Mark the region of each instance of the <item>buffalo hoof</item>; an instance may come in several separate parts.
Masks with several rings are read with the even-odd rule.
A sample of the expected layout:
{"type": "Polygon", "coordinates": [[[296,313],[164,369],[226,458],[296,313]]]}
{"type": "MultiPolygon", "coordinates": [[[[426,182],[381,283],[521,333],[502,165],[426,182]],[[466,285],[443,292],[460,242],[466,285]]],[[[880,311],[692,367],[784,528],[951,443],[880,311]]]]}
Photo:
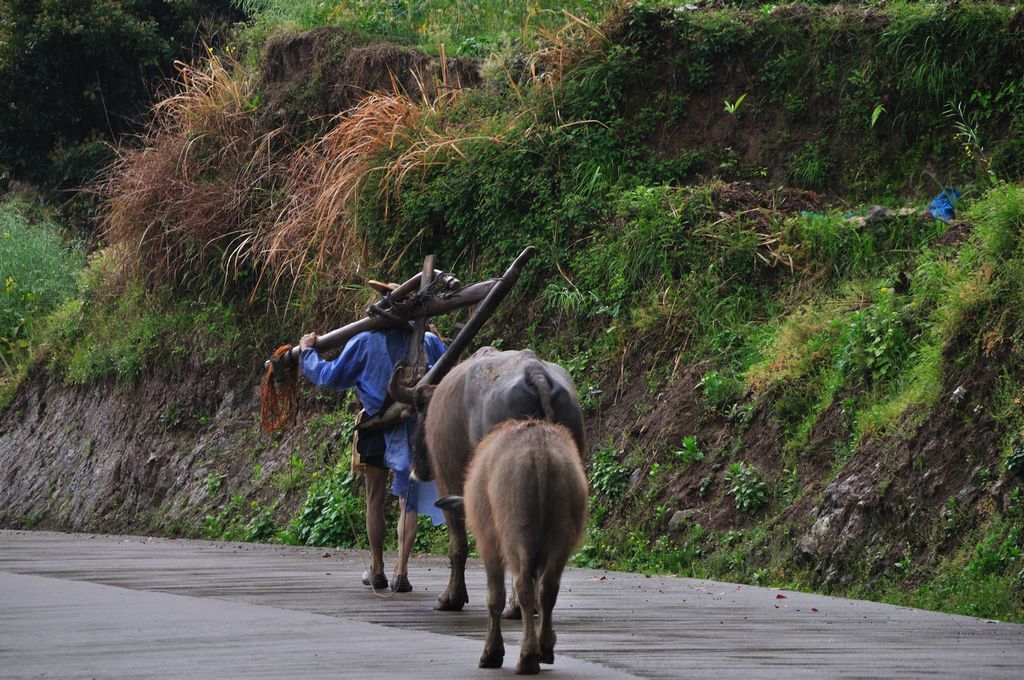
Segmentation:
{"type": "Polygon", "coordinates": [[[502,667],[504,655],[503,651],[499,653],[489,653],[485,650],[484,654],[481,657],[479,663],[479,668],[487,668],[494,669],[502,667]]]}
{"type": "Polygon", "coordinates": [[[520,605],[511,605],[506,607],[502,614],[502,618],[508,620],[522,620],[522,611],[520,605]]]}
{"type": "Polygon", "coordinates": [[[461,611],[468,601],[468,598],[453,598],[447,594],[442,594],[438,598],[433,610],[438,611],[461,611]]]}
{"type": "Polygon", "coordinates": [[[520,657],[516,670],[517,674],[538,674],[540,670],[540,656],[536,654],[529,654],[520,657]]]}

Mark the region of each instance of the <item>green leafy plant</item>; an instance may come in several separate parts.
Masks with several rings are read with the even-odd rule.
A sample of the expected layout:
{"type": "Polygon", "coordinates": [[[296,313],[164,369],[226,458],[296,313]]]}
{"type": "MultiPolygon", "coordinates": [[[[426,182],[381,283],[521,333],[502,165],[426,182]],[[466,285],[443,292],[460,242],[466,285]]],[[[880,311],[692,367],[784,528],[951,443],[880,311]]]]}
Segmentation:
{"type": "Polygon", "coordinates": [[[55,224],[32,213],[27,203],[17,199],[0,201],[0,366],[10,371],[16,363],[27,356],[33,327],[47,314],[76,292],[76,275],[84,263],[77,248],[69,248],[60,235],[55,224]]]}
{"type": "Polygon", "coordinates": [[[1007,456],[1004,463],[1004,467],[1008,475],[1012,477],[1019,477],[1024,476],[1024,444],[1017,443],[1007,456]]]}
{"type": "Polygon", "coordinates": [[[593,370],[593,354],[589,350],[558,361],[570,374],[576,386],[581,407],[588,412],[593,410],[599,405],[602,393],[598,380],[599,373],[593,370]]]}
{"type": "Polygon", "coordinates": [[[702,478],[698,484],[698,494],[700,498],[705,499],[709,497],[714,489],[714,479],[711,475],[707,475],[702,478]]]}
{"type": "Polygon", "coordinates": [[[885,112],[885,107],[880,103],[874,107],[870,119],[870,127],[874,127],[881,115],[881,114],[885,112]]]}
{"type": "Polygon", "coordinates": [[[347,461],[343,461],[310,485],[305,502],[297,515],[288,527],[287,538],[292,542],[308,545],[346,547],[355,547],[365,542],[364,521],[365,504],[355,495],[347,461]]]}
{"type": "Polygon", "coordinates": [[[741,382],[735,377],[719,371],[712,370],[705,373],[698,384],[708,401],[717,408],[726,411],[736,403],[740,396],[743,387],[741,382]]]}
{"type": "Polygon", "coordinates": [[[762,507],[768,500],[767,484],[761,479],[759,471],[754,467],[741,462],[731,463],[724,478],[731,485],[728,491],[729,495],[733,496],[736,508],[745,513],[752,514],[762,507]]]}
{"type": "Polygon", "coordinates": [[[591,491],[614,499],[620,496],[625,489],[629,476],[628,470],[617,461],[617,451],[611,447],[606,447],[595,452],[590,463],[588,477],[591,491]]]}
{"type": "Polygon", "coordinates": [[[877,384],[894,378],[900,371],[911,350],[911,339],[902,317],[903,309],[889,289],[884,288],[879,299],[873,306],[855,313],[844,334],[844,341],[839,351],[837,366],[847,376],[871,384],[877,384]]]}
{"type": "Polygon", "coordinates": [[[203,485],[211,496],[215,495],[220,490],[227,473],[212,471],[205,476],[203,480],[203,485]]]}
{"type": "Polygon", "coordinates": [[[735,101],[731,102],[725,99],[724,106],[725,112],[734,117],[738,117],[740,107],[747,96],[747,92],[738,97],[735,101]]]}
{"type": "Polygon", "coordinates": [[[688,71],[691,85],[695,90],[700,91],[707,89],[710,85],[713,77],[714,71],[713,67],[706,61],[702,60],[695,60],[689,64],[688,71]]]}
{"type": "Polygon", "coordinates": [[[273,474],[271,480],[272,486],[277,490],[283,493],[287,493],[301,487],[307,476],[305,462],[296,454],[290,454],[286,467],[280,471],[273,474]]]}
{"type": "Polygon", "coordinates": [[[700,448],[695,436],[690,435],[684,438],[681,443],[681,447],[674,452],[676,459],[685,467],[704,460],[705,454],[700,448]]]}

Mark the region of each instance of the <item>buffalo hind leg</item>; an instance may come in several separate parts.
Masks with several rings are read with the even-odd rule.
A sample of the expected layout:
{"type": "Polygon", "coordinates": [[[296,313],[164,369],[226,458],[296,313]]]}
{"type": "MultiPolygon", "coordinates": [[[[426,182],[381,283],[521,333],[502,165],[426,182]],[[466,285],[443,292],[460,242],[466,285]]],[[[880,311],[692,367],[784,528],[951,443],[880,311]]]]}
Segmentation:
{"type": "Polygon", "coordinates": [[[541,653],[534,616],[537,606],[537,590],[535,578],[528,568],[521,570],[518,578],[514,580],[514,585],[518,594],[522,611],[523,631],[521,643],[521,652],[516,672],[520,674],[537,674],[540,670],[541,653]]]}
{"type": "Polygon", "coordinates": [[[539,639],[541,664],[554,664],[554,649],[556,637],[553,629],[552,614],[560,588],[561,569],[555,569],[550,564],[541,577],[539,585],[539,624],[540,628],[539,639]]]}
{"type": "Polygon", "coordinates": [[[518,620],[522,618],[522,613],[515,587],[513,586],[510,591],[510,595],[507,606],[502,614],[502,618],[509,620],[518,620]]]}
{"type": "Polygon", "coordinates": [[[460,512],[453,512],[445,511],[446,520],[449,536],[449,556],[451,571],[448,585],[446,589],[438,598],[434,609],[440,611],[461,611],[469,600],[465,582],[465,568],[468,551],[468,541],[464,515],[460,512]]]}
{"type": "Polygon", "coordinates": [[[488,623],[485,647],[479,662],[480,668],[498,668],[502,666],[505,652],[501,630],[501,613],[505,598],[505,570],[500,558],[492,555],[485,559],[485,566],[487,581],[487,591],[488,623]]]}

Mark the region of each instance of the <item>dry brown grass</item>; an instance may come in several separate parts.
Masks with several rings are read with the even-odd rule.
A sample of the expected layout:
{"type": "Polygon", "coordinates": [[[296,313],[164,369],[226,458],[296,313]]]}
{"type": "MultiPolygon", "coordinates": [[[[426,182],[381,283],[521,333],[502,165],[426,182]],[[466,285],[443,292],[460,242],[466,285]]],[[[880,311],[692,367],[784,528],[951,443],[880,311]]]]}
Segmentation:
{"type": "Polygon", "coordinates": [[[288,165],[288,181],[284,191],[288,198],[271,229],[267,231],[258,249],[264,264],[262,277],[272,289],[287,281],[292,282],[292,288],[308,280],[311,271],[330,280],[344,280],[360,274],[365,266],[366,253],[365,240],[357,225],[356,219],[359,193],[375,168],[375,160],[406,136],[408,128],[416,123],[420,112],[415,102],[403,96],[387,94],[370,94],[352,109],[336,117],[333,127],[319,140],[296,151],[288,165]]]}
{"type": "Polygon", "coordinates": [[[359,198],[371,176],[377,175],[384,210],[400,197],[402,184],[411,176],[463,155],[462,145],[477,140],[499,141],[498,137],[466,134],[447,124],[445,114],[460,92],[456,90],[417,102],[401,94],[372,93],[351,109],[337,116],[331,130],[315,143],[298,151],[290,164],[285,192],[289,198],[262,248],[268,285],[275,288],[288,279],[294,288],[303,286],[306,272],[316,272],[318,279],[340,283],[360,278],[368,265],[365,235],[357,223],[359,198]]]}
{"type": "Polygon", "coordinates": [[[99,192],[107,200],[102,226],[103,237],[112,244],[125,246],[129,264],[149,278],[182,285],[199,272],[221,271],[227,284],[251,257],[251,245],[261,230],[261,216],[272,201],[277,180],[276,155],[283,129],[263,130],[251,112],[254,78],[235,65],[213,55],[198,67],[181,64],[173,93],[155,105],[147,131],[138,144],[122,147],[99,192]]]}
{"type": "Polygon", "coordinates": [[[585,54],[603,51],[610,42],[603,30],[592,22],[564,10],[566,20],[561,27],[555,30],[538,29],[543,46],[531,53],[528,64],[532,83],[553,88],[562,81],[567,71],[573,67],[585,54]]]}
{"type": "Polygon", "coordinates": [[[269,293],[272,301],[312,293],[326,304],[324,290],[339,290],[346,284],[361,280],[369,267],[365,236],[356,219],[360,196],[375,173],[385,206],[398,199],[401,187],[412,175],[462,155],[462,146],[470,141],[497,137],[466,134],[448,123],[446,113],[460,91],[447,91],[443,78],[432,95],[418,102],[401,94],[369,92],[355,107],[337,115],[325,135],[297,148],[287,149],[285,129],[264,130],[254,110],[255,79],[238,65],[212,55],[200,66],[181,65],[174,92],[156,105],[150,127],[137,145],[120,149],[118,159],[99,190],[107,202],[102,234],[109,243],[122,246],[128,265],[147,278],[180,286],[196,281],[205,286],[214,272],[237,294],[269,293]]]}

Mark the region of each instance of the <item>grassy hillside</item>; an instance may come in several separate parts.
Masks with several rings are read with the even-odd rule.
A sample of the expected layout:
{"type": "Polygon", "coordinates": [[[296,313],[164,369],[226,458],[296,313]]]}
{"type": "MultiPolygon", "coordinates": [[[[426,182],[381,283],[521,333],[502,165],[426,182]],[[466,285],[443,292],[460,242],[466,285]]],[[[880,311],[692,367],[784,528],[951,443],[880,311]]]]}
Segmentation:
{"type": "MultiPolygon", "coordinates": [[[[607,14],[584,16],[573,3],[484,3],[469,24],[431,3],[240,3],[258,16],[239,40],[245,58],[230,48],[188,68],[174,93],[156,106],[145,138],[122,148],[103,188],[105,251],[92,259],[79,294],[54,312],[60,340],[25,349],[20,360],[78,385],[141,380],[201,346],[205,371],[242,358],[253,363],[304,328],[337,326],[358,314],[365,277],[403,279],[430,252],[465,281],[499,273],[528,242],[541,248],[524,279],[482,340],[506,347],[531,346],[573,372],[588,416],[591,524],[579,563],[819,589],[977,615],[1024,620],[1023,375],[1021,371],[1024,192],[1022,13],[1002,3],[682,6],[660,2],[609,3],[607,14]],[[942,192],[956,197],[954,219],[941,222],[925,211],[942,192]]],[[[203,527],[147,517],[147,527],[205,535],[351,544],[359,532],[342,531],[359,511],[346,466],[348,417],[326,401],[279,453],[277,472],[206,471],[210,493],[203,527]]],[[[257,454],[235,439],[235,457],[257,454]]]]}

